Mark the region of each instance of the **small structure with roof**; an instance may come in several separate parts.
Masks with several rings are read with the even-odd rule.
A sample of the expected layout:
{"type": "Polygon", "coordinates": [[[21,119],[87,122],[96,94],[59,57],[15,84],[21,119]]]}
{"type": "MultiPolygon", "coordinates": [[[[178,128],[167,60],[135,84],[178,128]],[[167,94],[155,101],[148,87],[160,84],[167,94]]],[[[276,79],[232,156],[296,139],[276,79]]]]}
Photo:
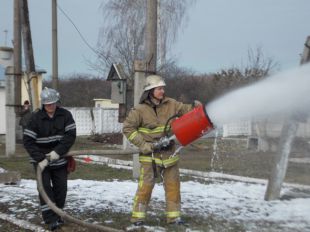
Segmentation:
{"type": "Polygon", "coordinates": [[[111,81],[111,97],[112,103],[126,104],[126,77],[124,73],[123,68],[121,64],[112,64],[112,65],[107,78],[108,81],[111,81]]]}
{"type": "Polygon", "coordinates": [[[93,99],[95,103],[95,107],[104,108],[114,109],[118,109],[119,108],[119,104],[117,103],[112,103],[112,100],[111,99],[107,99],[97,98],[98,99],[93,99]]]}
{"type": "Polygon", "coordinates": [[[126,111],[127,91],[127,80],[123,68],[121,64],[112,64],[112,65],[107,78],[108,81],[111,81],[111,97],[112,103],[118,103],[119,105],[119,122],[123,122],[126,116],[126,111]]]}

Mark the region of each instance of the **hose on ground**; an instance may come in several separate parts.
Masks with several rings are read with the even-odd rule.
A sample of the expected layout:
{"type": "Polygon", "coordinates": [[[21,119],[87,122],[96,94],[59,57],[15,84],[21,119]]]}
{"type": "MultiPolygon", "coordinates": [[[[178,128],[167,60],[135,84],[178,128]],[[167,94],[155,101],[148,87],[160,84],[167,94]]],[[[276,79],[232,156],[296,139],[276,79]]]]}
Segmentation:
{"type": "MultiPolygon", "coordinates": [[[[76,218],[69,215],[61,209],[56,206],[50,199],[46,193],[43,186],[42,179],[42,173],[44,169],[44,167],[42,170],[40,166],[37,166],[37,172],[36,170],[37,180],[37,187],[40,194],[46,203],[54,212],[65,220],[82,226],[87,228],[92,229],[108,232],[120,232],[124,230],[118,230],[113,228],[100,225],[96,224],[88,223],[79,219],[76,218]]],[[[97,154],[106,155],[115,154],[113,155],[119,154],[117,155],[124,154],[134,154],[138,152],[132,150],[130,151],[108,150],[97,150],[91,151],[87,150],[89,151],[74,151],[70,152],[65,156],[70,156],[84,154],[97,154]]]]}

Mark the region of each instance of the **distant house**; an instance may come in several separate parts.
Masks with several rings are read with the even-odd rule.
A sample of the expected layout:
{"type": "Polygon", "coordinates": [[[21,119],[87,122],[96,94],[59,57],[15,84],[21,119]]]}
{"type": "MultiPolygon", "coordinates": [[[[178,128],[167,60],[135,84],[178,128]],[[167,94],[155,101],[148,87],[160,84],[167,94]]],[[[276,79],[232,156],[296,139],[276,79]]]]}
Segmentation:
{"type": "Polygon", "coordinates": [[[117,109],[119,108],[119,104],[117,103],[112,103],[112,100],[110,99],[93,99],[95,103],[95,107],[106,108],[110,108],[117,109]]]}

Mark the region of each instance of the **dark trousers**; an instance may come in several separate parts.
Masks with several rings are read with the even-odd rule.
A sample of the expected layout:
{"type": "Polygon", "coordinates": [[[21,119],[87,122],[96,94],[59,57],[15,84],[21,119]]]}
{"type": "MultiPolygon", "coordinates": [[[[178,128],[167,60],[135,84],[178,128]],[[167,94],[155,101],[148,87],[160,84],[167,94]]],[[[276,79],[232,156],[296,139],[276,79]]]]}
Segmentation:
{"type": "MultiPolygon", "coordinates": [[[[57,207],[61,209],[64,207],[67,193],[67,180],[68,176],[67,167],[65,164],[65,166],[56,168],[54,167],[51,169],[50,167],[46,167],[43,172],[42,175],[42,183],[45,191],[48,196],[52,202],[54,202],[57,207]]],[[[60,218],[59,217],[55,212],[53,212],[43,199],[39,193],[41,210],[43,219],[46,224],[48,224],[56,221],[60,218]]]]}

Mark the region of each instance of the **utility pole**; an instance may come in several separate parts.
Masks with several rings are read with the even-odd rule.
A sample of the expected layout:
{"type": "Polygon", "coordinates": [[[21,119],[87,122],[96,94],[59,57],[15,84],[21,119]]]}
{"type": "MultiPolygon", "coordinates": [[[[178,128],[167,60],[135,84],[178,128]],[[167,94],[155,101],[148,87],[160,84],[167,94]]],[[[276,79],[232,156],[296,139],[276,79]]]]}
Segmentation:
{"type": "Polygon", "coordinates": [[[151,74],[156,74],[157,46],[157,0],[147,0],[147,9],[146,24],[145,45],[146,43],[145,52],[145,61],[135,61],[134,64],[135,73],[134,82],[134,105],[139,104],[139,100],[143,92],[143,88],[145,83],[145,77],[151,74]]]}
{"type": "Polygon", "coordinates": [[[22,0],[21,3],[20,7],[21,11],[22,33],[24,50],[25,58],[26,71],[30,73],[31,72],[35,72],[35,64],[33,52],[32,42],[30,25],[29,18],[28,4],[28,0],[22,0]]]}
{"type": "Polygon", "coordinates": [[[14,67],[8,67],[6,71],[6,87],[5,89],[6,101],[6,156],[14,155],[16,147],[16,139],[17,123],[16,123],[19,119],[19,108],[21,104],[21,42],[21,34],[20,11],[20,0],[14,0],[14,9],[13,13],[14,17],[14,38],[13,42],[14,48],[13,52],[14,60],[14,67]]]}
{"type": "MultiPolygon", "coordinates": [[[[265,196],[265,200],[269,201],[270,200],[276,200],[280,198],[281,188],[284,181],[287,170],[288,162],[292,144],[296,135],[298,128],[298,121],[301,120],[300,115],[297,119],[293,114],[289,118],[284,121],[283,127],[281,132],[281,136],[278,151],[275,158],[275,162],[272,169],[269,179],[265,196]]],[[[306,41],[305,46],[301,60],[300,64],[302,65],[310,61],[310,36],[308,36],[306,41]]],[[[308,117],[308,115],[303,115],[304,119],[308,117]]]]}
{"type": "Polygon", "coordinates": [[[15,108],[16,112],[20,112],[19,111],[18,107],[21,106],[21,80],[22,72],[21,51],[21,27],[20,6],[20,0],[14,0],[14,63],[15,83],[15,108]]]}
{"type": "Polygon", "coordinates": [[[52,84],[53,88],[57,90],[58,88],[58,50],[57,31],[57,0],[52,0],[52,84]]]}
{"type": "Polygon", "coordinates": [[[310,61],[310,36],[308,36],[304,45],[305,45],[305,46],[302,56],[301,61],[301,65],[306,63],[310,61]]]}
{"type": "Polygon", "coordinates": [[[157,50],[157,7],[158,3],[157,0],[147,0],[147,12],[146,33],[146,44],[146,59],[147,69],[146,71],[150,73],[156,73],[157,50]]]}
{"type": "MultiPolygon", "coordinates": [[[[150,74],[156,74],[157,46],[157,4],[158,4],[157,0],[147,0],[147,9],[146,24],[145,45],[146,43],[145,52],[145,61],[135,61],[134,64],[135,75],[134,76],[134,104],[135,106],[139,104],[139,100],[143,92],[143,88],[145,83],[145,77],[150,74]]],[[[134,153],[133,158],[133,177],[138,179],[139,175],[140,166],[139,161],[139,155],[134,153]]]]}
{"type": "Polygon", "coordinates": [[[265,200],[269,201],[272,200],[276,200],[280,198],[281,189],[284,181],[287,169],[291,147],[295,137],[298,127],[298,123],[292,117],[284,120],[283,127],[281,132],[279,146],[275,159],[275,160],[268,183],[265,195],[265,200]]]}
{"type": "Polygon", "coordinates": [[[38,96],[35,96],[37,91],[37,86],[32,86],[32,83],[36,83],[37,78],[35,74],[35,64],[33,52],[31,33],[29,18],[28,4],[28,0],[24,0],[20,2],[21,19],[22,27],[22,31],[23,45],[25,58],[26,72],[26,79],[27,83],[26,86],[29,98],[31,104],[30,105],[33,110],[34,107],[34,109],[38,107],[38,96]]]}

